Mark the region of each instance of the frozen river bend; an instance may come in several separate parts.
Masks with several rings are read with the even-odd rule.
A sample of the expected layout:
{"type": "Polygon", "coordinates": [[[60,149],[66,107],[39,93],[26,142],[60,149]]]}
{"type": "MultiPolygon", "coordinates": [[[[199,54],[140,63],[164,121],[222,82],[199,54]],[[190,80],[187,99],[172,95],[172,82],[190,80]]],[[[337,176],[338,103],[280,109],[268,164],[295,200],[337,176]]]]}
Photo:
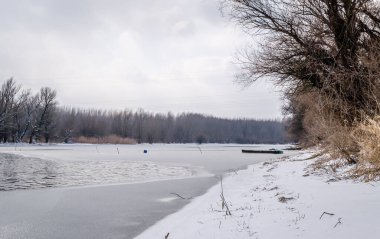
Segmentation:
{"type": "Polygon", "coordinates": [[[242,148],[270,148],[274,146],[210,145],[148,145],[121,146],[110,145],[52,145],[48,146],[0,146],[0,238],[132,238],[161,218],[178,210],[190,201],[181,199],[173,194],[189,197],[199,196],[218,181],[218,176],[225,172],[246,167],[247,165],[278,157],[274,155],[248,155],[240,153],[242,148]]]}

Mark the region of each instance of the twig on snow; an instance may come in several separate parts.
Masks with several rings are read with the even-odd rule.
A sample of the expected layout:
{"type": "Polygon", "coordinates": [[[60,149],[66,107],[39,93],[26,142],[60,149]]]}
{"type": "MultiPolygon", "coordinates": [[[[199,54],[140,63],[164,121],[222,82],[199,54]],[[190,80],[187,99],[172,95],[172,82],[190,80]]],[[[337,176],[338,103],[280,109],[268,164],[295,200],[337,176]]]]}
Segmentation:
{"type": "Polygon", "coordinates": [[[319,219],[323,219],[322,218],[325,214],[330,216],[334,216],[335,214],[327,212],[323,212],[319,219]]]}
{"type": "Polygon", "coordinates": [[[341,222],[341,218],[338,218],[338,222],[335,224],[334,228],[336,228],[338,224],[339,224],[343,223],[341,222]]]}
{"type": "Polygon", "coordinates": [[[189,200],[193,198],[194,197],[184,197],[176,193],[169,193],[176,196],[184,200],[189,200]]]}
{"type": "Polygon", "coordinates": [[[201,154],[203,154],[203,153],[200,147],[198,145],[197,147],[201,154]]]}
{"type": "Polygon", "coordinates": [[[222,210],[223,210],[225,206],[226,210],[226,217],[227,215],[229,216],[233,215],[232,214],[228,206],[228,204],[225,199],[223,189],[222,176],[221,178],[221,192],[220,196],[222,200],[222,210]]]}

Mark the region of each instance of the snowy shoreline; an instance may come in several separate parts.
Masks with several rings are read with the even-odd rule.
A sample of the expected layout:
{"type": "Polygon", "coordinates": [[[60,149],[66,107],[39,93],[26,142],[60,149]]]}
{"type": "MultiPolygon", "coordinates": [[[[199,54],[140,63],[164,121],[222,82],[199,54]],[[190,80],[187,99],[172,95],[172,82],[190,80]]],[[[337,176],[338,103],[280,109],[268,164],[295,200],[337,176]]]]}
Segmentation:
{"type": "Polygon", "coordinates": [[[179,211],[161,220],[134,239],[163,238],[179,238],[259,238],[272,239],[280,237],[284,239],[301,238],[329,238],[333,239],[342,238],[378,238],[380,231],[378,224],[378,216],[380,212],[380,183],[371,183],[371,184],[346,180],[331,182],[331,175],[322,175],[310,174],[309,167],[316,159],[304,160],[313,155],[314,151],[308,151],[296,156],[279,160],[274,160],[249,166],[248,169],[230,173],[223,178],[223,194],[232,215],[226,215],[226,207],[222,207],[221,190],[221,184],[213,186],[203,195],[195,199],[179,211]]]}

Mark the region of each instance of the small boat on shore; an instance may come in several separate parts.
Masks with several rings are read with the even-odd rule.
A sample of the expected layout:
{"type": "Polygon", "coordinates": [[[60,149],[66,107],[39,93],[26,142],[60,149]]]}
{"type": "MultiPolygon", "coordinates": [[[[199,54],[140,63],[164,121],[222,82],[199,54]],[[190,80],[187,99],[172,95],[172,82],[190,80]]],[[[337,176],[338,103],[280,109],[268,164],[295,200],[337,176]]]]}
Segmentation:
{"type": "Polygon", "coordinates": [[[278,149],[261,150],[252,150],[242,149],[242,153],[251,153],[266,154],[283,154],[283,151],[278,149]]]}

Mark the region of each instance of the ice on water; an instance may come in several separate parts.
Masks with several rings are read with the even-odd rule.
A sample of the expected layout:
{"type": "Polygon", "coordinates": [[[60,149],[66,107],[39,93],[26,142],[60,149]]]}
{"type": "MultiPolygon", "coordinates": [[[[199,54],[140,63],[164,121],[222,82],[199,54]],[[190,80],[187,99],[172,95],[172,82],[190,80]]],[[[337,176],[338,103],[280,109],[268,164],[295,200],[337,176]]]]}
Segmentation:
{"type": "Polygon", "coordinates": [[[0,191],[6,191],[18,189],[27,189],[57,187],[65,187],[91,185],[131,183],[180,178],[184,178],[192,176],[191,170],[186,167],[162,165],[147,161],[141,162],[134,162],[123,160],[67,160],[45,159],[24,156],[12,154],[0,154],[0,191]]]}
{"type": "Polygon", "coordinates": [[[265,160],[275,156],[269,155],[248,155],[240,153],[242,148],[252,147],[262,149],[274,148],[274,145],[230,145],[208,144],[204,145],[184,144],[127,145],[87,145],[79,144],[67,145],[63,144],[51,145],[29,145],[25,144],[9,145],[0,145],[0,191],[56,187],[64,187],[98,185],[119,184],[145,182],[193,177],[208,177],[222,174],[226,171],[244,167],[249,164],[265,160]]]}

